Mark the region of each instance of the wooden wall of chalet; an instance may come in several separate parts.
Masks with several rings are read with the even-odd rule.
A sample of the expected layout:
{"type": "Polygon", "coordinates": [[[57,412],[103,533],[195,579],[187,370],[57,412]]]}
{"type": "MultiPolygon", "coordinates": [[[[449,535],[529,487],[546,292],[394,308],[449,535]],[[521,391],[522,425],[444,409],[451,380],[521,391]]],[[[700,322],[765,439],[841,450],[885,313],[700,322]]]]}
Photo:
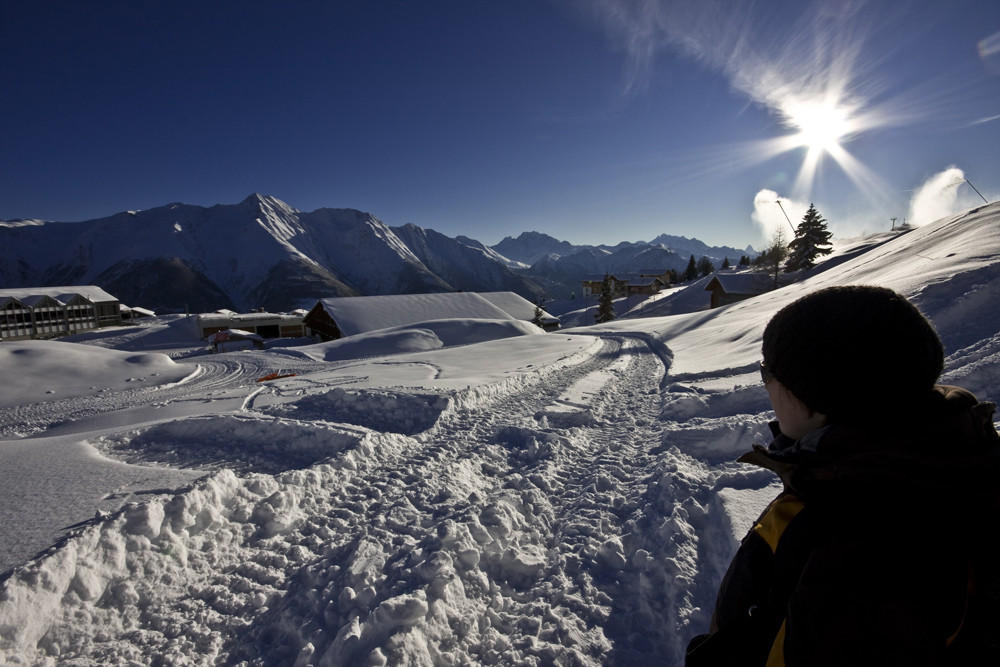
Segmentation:
{"type": "Polygon", "coordinates": [[[324,340],[335,340],[342,337],[342,333],[336,323],[330,315],[322,306],[322,304],[317,303],[303,319],[303,324],[317,334],[324,340]]]}

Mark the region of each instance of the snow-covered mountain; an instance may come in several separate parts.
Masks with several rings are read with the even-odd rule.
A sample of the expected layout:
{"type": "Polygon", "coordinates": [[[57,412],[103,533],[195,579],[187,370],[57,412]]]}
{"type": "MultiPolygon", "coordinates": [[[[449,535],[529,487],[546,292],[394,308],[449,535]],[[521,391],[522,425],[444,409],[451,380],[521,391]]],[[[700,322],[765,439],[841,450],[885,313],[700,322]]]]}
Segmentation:
{"type": "Polygon", "coordinates": [[[546,234],[538,232],[523,232],[517,237],[506,237],[492,248],[503,256],[527,266],[532,265],[539,260],[550,255],[562,256],[569,255],[581,250],[584,246],[576,246],[566,241],[560,241],[546,234]]]}
{"type": "Polygon", "coordinates": [[[498,253],[525,266],[524,275],[558,286],[557,290],[574,291],[583,275],[620,272],[635,273],[645,269],[662,268],[683,271],[692,255],[696,258],[707,257],[718,267],[727,258],[735,265],[743,254],[753,258],[758,253],[750,246],[743,250],[722,246],[710,246],[698,240],[664,234],[657,237],[651,242],[623,242],[613,246],[575,245],[538,232],[524,232],[516,238],[507,237],[491,248],[498,253]]]}
{"type": "Polygon", "coordinates": [[[748,246],[742,250],[726,246],[710,246],[697,239],[688,239],[687,237],[662,234],[651,240],[650,245],[661,245],[675,252],[683,257],[689,258],[693,255],[696,260],[705,255],[717,265],[721,264],[724,259],[728,258],[732,264],[736,264],[742,255],[753,258],[759,254],[752,246],[748,246]]]}
{"type": "Polygon", "coordinates": [[[166,311],[264,308],[282,310],[311,306],[318,297],[438,292],[459,290],[514,291],[532,300],[544,291],[536,282],[509,269],[505,260],[475,241],[454,239],[410,225],[393,229],[371,214],[349,209],[320,209],[309,213],[299,211],[272,197],[254,194],[238,204],[203,207],[177,203],[139,212],[124,212],[105,218],[75,223],[24,221],[0,223],[0,241],[9,260],[0,265],[0,286],[17,287],[71,284],[98,284],[127,303],[166,311]]]}

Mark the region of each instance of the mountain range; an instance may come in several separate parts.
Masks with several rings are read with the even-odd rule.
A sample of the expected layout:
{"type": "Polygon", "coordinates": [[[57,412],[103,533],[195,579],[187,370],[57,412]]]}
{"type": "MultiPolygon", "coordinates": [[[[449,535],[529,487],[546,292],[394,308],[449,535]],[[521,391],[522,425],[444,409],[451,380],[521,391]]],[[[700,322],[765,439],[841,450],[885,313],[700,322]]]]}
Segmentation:
{"type": "Polygon", "coordinates": [[[0,240],[8,260],[0,264],[0,287],[9,288],[40,286],[96,284],[119,298],[122,302],[165,312],[262,309],[280,311],[311,307],[319,297],[463,291],[513,291],[530,300],[566,298],[577,289],[583,275],[610,272],[635,272],[649,267],[683,270],[690,256],[707,256],[718,264],[724,256],[735,262],[741,254],[755,255],[754,249],[712,248],[696,240],[663,235],[650,242],[621,243],[616,246],[578,246],[533,231],[489,247],[464,235],[454,238],[410,224],[392,228],[369,213],[348,209],[323,208],[304,213],[271,196],[253,194],[238,204],[207,207],[175,203],[143,211],[127,211],[103,218],[72,223],[31,220],[0,221],[0,240]]]}

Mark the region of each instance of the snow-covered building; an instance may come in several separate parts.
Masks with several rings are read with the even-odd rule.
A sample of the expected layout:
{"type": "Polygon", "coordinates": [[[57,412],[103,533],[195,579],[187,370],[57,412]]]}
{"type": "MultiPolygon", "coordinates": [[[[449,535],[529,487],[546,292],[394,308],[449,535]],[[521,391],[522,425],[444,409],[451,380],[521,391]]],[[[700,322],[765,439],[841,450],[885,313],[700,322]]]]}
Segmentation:
{"type": "Polygon", "coordinates": [[[120,308],[123,321],[132,321],[140,319],[155,317],[156,315],[155,311],[139,307],[131,307],[121,304],[120,308]]]}
{"type": "MultiPolygon", "coordinates": [[[[481,292],[477,294],[510,315],[515,319],[534,322],[536,306],[526,299],[513,292],[481,292]]],[[[558,329],[560,325],[560,319],[542,310],[538,322],[546,331],[553,331],[558,329]]]]}
{"type": "MultiPolygon", "coordinates": [[[[634,273],[615,273],[607,274],[611,281],[613,296],[618,297],[640,294],[649,295],[656,294],[662,289],[670,286],[669,272],[664,269],[650,269],[634,273]]],[[[596,297],[600,295],[605,274],[590,274],[581,279],[583,297],[596,297]]]]}
{"type": "Polygon", "coordinates": [[[757,272],[741,272],[739,273],[716,273],[705,288],[705,291],[711,292],[711,308],[715,308],[747,299],[771,291],[774,287],[774,278],[768,274],[757,272]]]}
{"type": "MultiPolygon", "coordinates": [[[[327,298],[319,300],[304,318],[305,325],[313,332],[325,340],[332,340],[383,329],[442,319],[520,320],[531,321],[534,316],[534,305],[512,292],[475,293],[471,292],[440,293],[327,298]]],[[[558,319],[542,311],[545,321],[558,323],[558,319]]]]}
{"type": "Polygon", "coordinates": [[[122,322],[121,306],[118,299],[97,286],[67,286],[0,289],[0,340],[38,339],[52,338],[108,326],[120,326],[122,322]]]}
{"type": "Polygon", "coordinates": [[[230,329],[237,329],[256,334],[265,339],[299,337],[308,335],[302,322],[306,311],[300,310],[289,313],[238,313],[225,309],[210,313],[198,314],[197,323],[200,338],[204,339],[216,333],[230,329]]]}
{"type": "Polygon", "coordinates": [[[212,334],[207,337],[207,341],[215,352],[225,352],[248,349],[264,349],[264,338],[258,334],[238,329],[226,329],[212,334]]]}

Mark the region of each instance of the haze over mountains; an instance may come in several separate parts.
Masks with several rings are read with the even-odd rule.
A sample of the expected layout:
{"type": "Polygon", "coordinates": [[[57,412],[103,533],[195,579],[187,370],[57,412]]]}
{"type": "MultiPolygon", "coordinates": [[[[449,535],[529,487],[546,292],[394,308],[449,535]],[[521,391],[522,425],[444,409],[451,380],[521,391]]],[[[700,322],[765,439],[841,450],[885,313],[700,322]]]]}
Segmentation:
{"type": "Polygon", "coordinates": [[[9,259],[0,265],[0,286],[7,288],[96,283],[126,303],[167,312],[264,309],[278,311],[307,308],[322,297],[461,291],[513,291],[531,300],[567,298],[579,289],[579,280],[588,273],[633,272],[648,268],[684,269],[690,256],[708,256],[718,264],[727,256],[734,264],[741,254],[756,254],[752,249],[710,247],[698,241],[663,234],[650,242],[626,242],[613,246],[578,246],[533,231],[489,247],[464,235],[454,238],[410,224],[393,228],[369,213],[348,209],[323,208],[304,213],[271,196],[253,194],[238,204],[207,207],[175,203],[144,211],[129,211],[94,220],[73,223],[30,220],[0,222],[0,241],[9,259]]]}

